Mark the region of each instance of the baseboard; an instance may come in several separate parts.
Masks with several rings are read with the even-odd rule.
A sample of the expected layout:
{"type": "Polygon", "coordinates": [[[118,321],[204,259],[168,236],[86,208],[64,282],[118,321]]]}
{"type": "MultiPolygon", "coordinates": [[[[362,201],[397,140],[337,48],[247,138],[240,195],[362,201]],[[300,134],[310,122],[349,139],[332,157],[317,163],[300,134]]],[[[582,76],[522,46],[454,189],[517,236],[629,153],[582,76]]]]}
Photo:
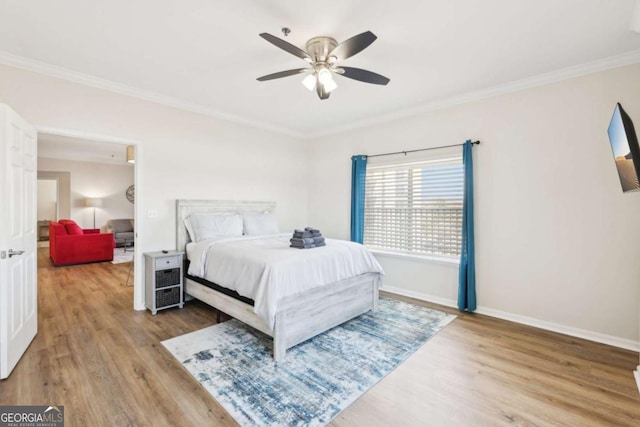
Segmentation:
{"type": "Polygon", "coordinates": [[[537,319],[483,307],[478,307],[477,313],[535,327],[563,334],[596,342],[638,352],[640,350],[640,346],[638,342],[605,334],[545,321],[537,319]]]}
{"type": "MultiPolygon", "coordinates": [[[[640,351],[640,343],[635,341],[581,329],[558,324],[516,314],[479,306],[475,312],[481,314],[530,326],[596,342],[637,352],[640,351]]],[[[384,285],[380,290],[438,304],[449,307],[457,308],[457,301],[395,287],[384,285]]],[[[636,379],[640,374],[636,370],[636,379]]]]}
{"type": "Polygon", "coordinates": [[[640,392],[640,366],[638,366],[634,373],[635,378],[639,392],[640,392]]]}
{"type": "Polygon", "coordinates": [[[413,298],[420,300],[429,302],[453,308],[457,308],[457,301],[440,297],[412,291],[401,288],[386,285],[382,285],[380,289],[382,291],[413,298]]]}

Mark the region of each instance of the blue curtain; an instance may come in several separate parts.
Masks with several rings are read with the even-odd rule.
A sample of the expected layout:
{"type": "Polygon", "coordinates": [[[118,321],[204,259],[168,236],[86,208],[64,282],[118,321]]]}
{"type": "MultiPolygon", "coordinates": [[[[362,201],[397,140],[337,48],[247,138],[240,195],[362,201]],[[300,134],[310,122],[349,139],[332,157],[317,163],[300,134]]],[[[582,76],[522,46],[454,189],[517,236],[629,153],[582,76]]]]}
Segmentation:
{"type": "Polygon", "coordinates": [[[361,243],[363,242],[364,224],[364,217],[365,183],[367,160],[367,156],[363,155],[352,156],[352,176],[351,199],[351,241],[361,243]]]}
{"type": "Polygon", "coordinates": [[[471,140],[467,140],[463,146],[464,189],[463,202],[462,235],[462,248],[460,260],[459,271],[458,306],[460,311],[474,311],[476,307],[475,274],[474,230],[473,207],[473,173],[472,150],[472,144],[471,140]]]}

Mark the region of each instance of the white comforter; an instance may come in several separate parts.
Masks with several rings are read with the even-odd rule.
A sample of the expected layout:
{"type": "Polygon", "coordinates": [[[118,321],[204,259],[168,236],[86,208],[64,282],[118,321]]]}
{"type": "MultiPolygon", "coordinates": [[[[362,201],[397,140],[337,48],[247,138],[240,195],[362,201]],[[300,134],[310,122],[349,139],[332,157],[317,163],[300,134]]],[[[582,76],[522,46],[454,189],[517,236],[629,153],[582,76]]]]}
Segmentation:
{"type": "Polygon", "coordinates": [[[342,240],[326,239],[326,246],[309,249],[297,249],[288,247],[291,233],[265,236],[221,237],[187,244],[187,255],[190,262],[188,273],[193,276],[200,277],[232,290],[243,296],[254,300],[254,312],[273,329],[278,302],[284,297],[300,293],[313,288],[355,276],[371,272],[384,274],[382,268],[369,250],[359,244],[342,240]]]}

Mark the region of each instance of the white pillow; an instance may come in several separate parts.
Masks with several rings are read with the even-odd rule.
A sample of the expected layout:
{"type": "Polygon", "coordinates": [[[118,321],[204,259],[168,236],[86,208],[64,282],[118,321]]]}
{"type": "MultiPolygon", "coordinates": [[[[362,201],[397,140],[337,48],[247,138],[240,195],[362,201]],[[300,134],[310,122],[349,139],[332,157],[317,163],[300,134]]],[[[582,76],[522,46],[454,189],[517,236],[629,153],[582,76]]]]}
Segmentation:
{"type": "Polygon", "coordinates": [[[185,224],[190,235],[192,241],[197,242],[214,237],[225,236],[242,236],[243,227],[242,216],[235,214],[209,214],[193,213],[185,220],[185,224]]]}
{"type": "Polygon", "coordinates": [[[187,231],[190,241],[195,242],[195,232],[193,231],[193,227],[191,226],[190,217],[188,217],[184,219],[183,222],[187,231]]]}
{"type": "Polygon", "coordinates": [[[243,214],[244,234],[247,235],[263,235],[274,234],[279,233],[277,219],[274,213],[260,213],[258,214],[243,214]]]}

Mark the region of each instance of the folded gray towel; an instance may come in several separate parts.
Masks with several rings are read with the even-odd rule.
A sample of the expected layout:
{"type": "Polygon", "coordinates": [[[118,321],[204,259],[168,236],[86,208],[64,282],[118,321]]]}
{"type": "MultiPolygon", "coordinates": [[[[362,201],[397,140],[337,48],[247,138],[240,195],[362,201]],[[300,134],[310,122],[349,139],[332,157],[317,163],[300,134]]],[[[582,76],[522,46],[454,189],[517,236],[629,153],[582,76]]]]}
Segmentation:
{"type": "Polygon", "coordinates": [[[299,238],[291,238],[290,241],[291,244],[305,245],[314,244],[315,242],[316,241],[312,238],[303,238],[305,239],[299,238]]]}
{"type": "Polygon", "coordinates": [[[311,227],[307,227],[303,230],[299,229],[295,229],[292,237],[290,240],[291,246],[292,248],[305,249],[313,248],[317,246],[325,246],[324,239],[321,234],[317,229],[311,227]]]}
{"type": "Polygon", "coordinates": [[[316,246],[317,245],[311,244],[304,244],[306,245],[294,244],[293,243],[289,246],[292,248],[302,249],[306,249],[315,248],[316,246]]]}

